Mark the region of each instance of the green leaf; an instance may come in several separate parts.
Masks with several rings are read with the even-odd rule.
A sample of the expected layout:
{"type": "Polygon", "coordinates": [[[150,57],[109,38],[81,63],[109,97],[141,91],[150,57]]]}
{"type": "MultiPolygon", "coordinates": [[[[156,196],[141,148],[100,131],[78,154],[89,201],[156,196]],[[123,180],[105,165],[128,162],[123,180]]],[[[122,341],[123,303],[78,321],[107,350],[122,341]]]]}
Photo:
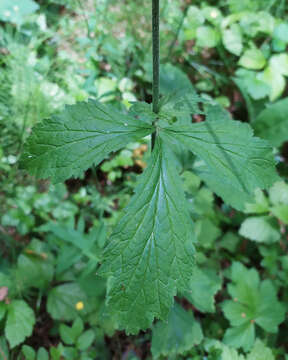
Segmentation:
{"type": "Polygon", "coordinates": [[[275,52],[279,52],[277,53],[284,52],[286,49],[286,42],[284,42],[276,38],[275,37],[272,41],[272,50],[275,52]]]}
{"type": "Polygon", "coordinates": [[[280,41],[286,44],[288,43],[288,24],[286,23],[282,23],[275,27],[273,35],[273,39],[279,40],[280,41]]]}
{"type": "Polygon", "coordinates": [[[205,18],[203,13],[198,7],[194,6],[190,6],[187,12],[187,18],[184,20],[186,21],[188,26],[192,28],[192,27],[197,28],[205,22],[205,18]]]}
{"type": "Polygon", "coordinates": [[[24,284],[28,286],[38,287],[38,288],[42,289],[48,286],[52,280],[54,273],[54,265],[53,258],[51,254],[47,252],[47,248],[44,243],[34,238],[30,243],[26,250],[18,257],[17,264],[20,276],[24,284]]]}
{"type": "Polygon", "coordinates": [[[224,29],[222,32],[223,45],[229,52],[235,55],[240,56],[241,53],[243,49],[242,36],[241,29],[239,25],[237,24],[232,24],[230,29],[224,29]]]}
{"type": "Polygon", "coordinates": [[[115,93],[117,89],[117,83],[116,79],[112,79],[107,77],[100,77],[95,81],[95,85],[97,89],[97,97],[103,99],[103,101],[107,102],[113,100],[115,97],[115,93]]]}
{"type": "Polygon", "coordinates": [[[152,104],[149,104],[145,102],[134,102],[129,109],[129,114],[134,117],[139,117],[141,120],[142,121],[150,125],[155,121],[157,120],[157,114],[154,113],[152,108],[152,104]]]}
{"type": "Polygon", "coordinates": [[[179,304],[175,303],[174,307],[171,310],[167,322],[159,322],[153,327],[152,338],[152,345],[151,349],[153,357],[156,359],[162,356],[167,357],[182,354],[201,342],[203,338],[202,330],[199,323],[195,321],[193,314],[184,310],[179,304]]]}
{"type": "MultiPolygon", "coordinates": [[[[186,73],[181,70],[180,68],[175,66],[170,63],[167,63],[160,66],[160,73],[159,86],[160,94],[164,95],[168,95],[175,92],[187,90],[189,92],[194,92],[194,87],[186,73]]],[[[151,104],[141,103],[135,103],[142,105],[133,108],[134,104],[129,110],[129,112],[133,111],[135,115],[139,116],[139,109],[140,111],[140,116],[144,113],[150,112],[149,117],[153,119],[158,117],[152,112],[152,108],[151,104]]],[[[145,63],[146,71],[146,80],[152,83],[153,79],[153,69],[152,62],[145,63]]],[[[142,117],[139,118],[142,119],[142,117]]]]}
{"type": "Polygon", "coordinates": [[[288,205],[288,183],[287,185],[284,181],[281,181],[277,182],[270,188],[269,193],[269,198],[272,204],[275,205],[283,204],[288,205]]]}
{"type": "Polygon", "coordinates": [[[83,331],[84,329],[84,325],[82,320],[79,316],[73,323],[72,328],[73,333],[75,338],[79,337],[83,331]]]}
{"type": "Polygon", "coordinates": [[[0,322],[4,317],[6,313],[7,307],[7,305],[3,302],[1,301],[0,304],[0,322]]]}
{"type": "Polygon", "coordinates": [[[239,355],[236,350],[227,346],[219,341],[209,339],[205,341],[205,349],[209,354],[209,355],[213,353],[212,350],[216,350],[218,349],[222,352],[220,356],[215,359],[220,360],[244,360],[244,356],[243,355],[239,355]]]}
{"type": "Polygon", "coordinates": [[[96,254],[92,251],[92,247],[94,246],[98,236],[98,234],[94,232],[99,230],[97,228],[91,229],[90,233],[84,233],[84,230],[79,228],[77,229],[74,228],[74,224],[65,224],[50,222],[41,227],[41,231],[45,231],[53,233],[56,237],[69,244],[68,251],[66,247],[62,247],[56,266],[57,272],[61,272],[68,269],[72,265],[77,262],[77,260],[81,255],[85,256],[95,263],[95,267],[99,259],[96,254]],[[81,238],[81,241],[78,239],[81,238]],[[59,257],[61,260],[60,262],[59,257]]]}
{"type": "Polygon", "coordinates": [[[13,300],[7,307],[7,318],[5,326],[5,335],[9,342],[11,349],[18,345],[22,343],[25,339],[27,337],[31,335],[33,330],[33,327],[35,323],[35,318],[33,310],[31,309],[25,301],[21,300],[13,300]]]}
{"type": "Polygon", "coordinates": [[[240,65],[245,68],[253,70],[258,70],[262,69],[265,65],[266,64],[266,60],[261,50],[260,50],[256,48],[252,48],[254,49],[250,49],[246,50],[242,56],[239,61],[239,65],[240,65]]]}
{"type": "Polygon", "coordinates": [[[259,74],[259,80],[263,81],[268,85],[271,87],[269,99],[270,97],[270,101],[274,101],[282,94],[285,89],[286,83],[284,76],[280,72],[276,71],[276,73],[273,67],[269,65],[263,72],[259,74]]]}
{"type": "Polygon", "coordinates": [[[192,172],[190,171],[184,171],[181,176],[183,181],[183,184],[182,184],[184,191],[189,193],[193,195],[195,195],[198,191],[200,187],[201,183],[201,179],[192,172]]]}
{"type": "Polygon", "coordinates": [[[203,187],[194,195],[192,204],[189,201],[189,209],[192,214],[194,214],[194,216],[198,217],[202,215],[207,218],[207,215],[211,215],[214,214],[214,199],[213,192],[207,188],[203,187]]]}
{"type": "Polygon", "coordinates": [[[139,139],[151,133],[153,129],[144,122],[136,119],[129,115],[122,114],[111,107],[106,107],[98,102],[90,100],[88,103],[80,103],[70,106],[66,106],[65,110],[49,119],[45,120],[34,128],[31,135],[27,141],[21,161],[21,166],[26,168],[33,175],[40,178],[50,178],[54,182],[61,182],[73,176],[75,177],[79,176],[88,168],[93,164],[96,165],[108,156],[112,151],[116,151],[123,147],[128,143],[139,139]]]}
{"type": "Polygon", "coordinates": [[[62,356],[64,353],[65,349],[62,343],[61,343],[56,347],[50,347],[50,352],[51,360],[61,360],[62,356]]]}
{"type": "Polygon", "coordinates": [[[219,236],[221,235],[221,231],[220,230],[211,220],[207,218],[202,218],[204,219],[197,220],[195,223],[195,232],[197,240],[198,241],[200,246],[206,248],[210,248],[214,247],[214,243],[219,236]]]}
{"type": "Polygon", "coordinates": [[[34,360],[36,356],[36,354],[35,350],[31,347],[26,345],[23,345],[21,350],[25,358],[25,360],[34,360]]]}
{"type": "Polygon", "coordinates": [[[236,80],[241,81],[247,92],[252,98],[252,99],[257,100],[262,99],[269,95],[271,90],[269,85],[261,79],[258,72],[252,71],[241,68],[236,71],[237,76],[236,80]]]}
{"type": "Polygon", "coordinates": [[[245,202],[252,202],[254,197],[254,192],[256,188],[269,188],[278,178],[274,166],[275,163],[270,145],[265,141],[253,136],[253,132],[249,125],[236,121],[231,120],[228,114],[219,108],[211,106],[208,111],[207,120],[204,122],[181,126],[176,125],[163,127],[160,131],[160,136],[166,141],[170,142],[173,147],[180,143],[205,161],[206,166],[198,167],[197,173],[224,201],[238,209],[243,210],[245,202]]]}
{"type": "Polygon", "coordinates": [[[197,161],[194,165],[194,170],[199,177],[205,182],[207,186],[211,189],[219,196],[223,199],[225,203],[230,205],[236,209],[244,211],[246,203],[252,200],[252,195],[244,192],[234,187],[230,184],[224,179],[219,176],[215,176],[215,170],[211,170],[204,161],[197,161]]]}
{"type": "Polygon", "coordinates": [[[0,20],[6,22],[11,22],[20,25],[24,22],[26,16],[31,14],[35,12],[39,7],[39,6],[35,1],[31,0],[1,0],[0,7],[0,20]]]}
{"type": "Polygon", "coordinates": [[[246,11],[250,12],[258,10],[259,6],[259,2],[257,1],[250,2],[252,1],[250,0],[244,0],[240,2],[237,0],[228,0],[227,3],[229,5],[229,9],[231,13],[236,13],[244,11],[246,11]]]}
{"type": "Polygon", "coordinates": [[[136,333],[141,329],[145,329],[151,325],[155,317],[162,320],[166,319],[173,304],[173,298],[176,294],[177,290],[182,291],[189,290],[192,271],[194,263],[194,236],[192,222],[188,212],[185,198],[181,188],[181,183],[175,168],[176,161],[169,147],[158,137],[148,166],[140,178],[131,202],[126,209],[122,218],[115,230],[105,251],[104,263],[100,269],[101,275],[109,275],[107,300],[109,307],[119,322],[120,328],[124,328],[129,333],[136,333]]]}
{"type": "Polygon", "coordinates": [[[255,336],[255,325],[259,326],[266,332],[276,333],[279,325],[284,320],[285,314],[285,309],[282,303],[277,300],[277,293],[271,281],[269,280],[260,281],[258,273],[255,269],[248,269],[240,263],[234,262],[231,269],[231,278],[232,282],[228,286],[228,292],[234,300],[227,300],[222,303],[222,307],[225,317],[230,321],[231,327],[226,332],[224,338],[225,343],[236,348],[242,347],[246,350],[250,350],[253,345],[255,336]]]}
{"type": "MultiPolygon", "coordinates": [[[[279,269],[279,249],[276,247],[271,247],[261,246],[259,249],[261,255],[263,259],[262,258],[261,265],[262,267],[267,269],[268,273],[274,276],[278,275],[279,269]]],[[[280,259],[283,260],[283,259],[284,258],[280,259]]]]}
{"type": "Polygon", "coordinates": [[[60,320],[65,320],[67,321],[75,319],[78,315],[76,307],[77,302],[83,302],[85,308],[85,303],[86,297],[84,293],[77,283],[68,283],[66,284],[60,285],[53,288],[48,294],[47,305],[47,309],[53,319],[60,320]]]}
{"type": "MultiPolygon", "coordinates": [[[[271,35],[273,32],[275,25],[275,19],[272,15],[265,11],[260,11],[262,12],[252,13],[244,13],[240,14],[241,19],[240,22],[241,27],[243,32],[248,35],[249,38],[256,38],[259,33],[263,36],[263,34],[271,35]]],[[[266,0],[269,1],[271,0],[266,0]]]]}
{"type": "Polygon", "coordinates": [[[203,111],[199,108],[199,103],[209,103],[202,98],[193,90],[189,90],[188,88],[184,88],[184,89],[176,91],[172,93],[167,95],[161,99],[161,109],[160,113],[158,117],[162,120],[162,118],[169,122],[172,116],[178,117],[179,116],[187,116],[188,118],[187,122],[191,124],[191,114],[203,114],[203,111]]]}
{"type": "Polygon", "coordinates": [[[247,323],[247,322],[237,327],[231,328],[230,328],[226,331],[223,342],[229,345],[238,348],[242,347],[246,351],[250,349],[253,345],[255,340],[255,327],[253,323],[247,323]]]}
{"type": "Polygon", "coordinates": [[[38,349],[37,356],[37,360],[49,360],[49,356],[48,352],[44,349],[46,348],[41,347],[38,349]]]}
{"type": "MultiPolygon", "coordinates": [[[[164,123],[164,127],[168,123],[169,125],[173,124],[177,122],[177,125],[188,125],[192,123],[191,114],[204,114],[204,112],[201,108],[200,103],[204,108],[205,104],[209,104],[212,102],[200,96],[193,90],[183,87],[183,88],[167,95],[162,97],[160,101],[160,112],[158,116],[157,122],[160,128],[164,123]]],[[[183,158],[183,152],[181,147],[181,158],[183,158]]]]}
{"type": "Polygon", "coordinates": [[[193,86],[187,74],[177,67],[169,63],[168,63],[161,66],[160,71],[160,92],[165,95],[179,91],[183,91],[184,89],[188,91],[193,92],[193,86]]]}
{"type": "Polygon", "coordinates": [[[269,202],[263,191],[259,190],[261,189],[256,189],[255,194],[255,199],[253,203],[247,203],[245,207],[245,213],[250,214],[259,214],[268,213],[269,211],[269,202]]]}
{"type": "MultiPolygon", "coordinates": [[[[79,354],[78,350],[74,347],[65,347],[63,350],[63,357],[60,358],[60,360],[64,357],[64,359],[76,359],[78,360],[79,356],[79,354]]],[[[82,353],[80,359],[83,360],[92,360],[89,356],[87,359],[86,355],[87,356],[84,352],[83,356],[82,353]]]]}
{"type": "Polygon", "coordinates": [[[260,113],[253,123],[253,125],[256,134],[268,140],[275,146],[281,146],[283,142],[287,141],[288,127],[288,98],[285,98],[269,106],[260,113]]]}
{"type": "Polygon", "coordinates": [[[271,210],[272,214],[277,217],[280,221],[287,225],[288,223],[288,205],[278,205],[271,208],[271,210]]]}
{"type": "Polygon", "coordinates": [[[257,339],[251,352],[251,353],[248,354],[247,359],[248,360],[275,360],[275,358],[271,350],[272,349],[267,348],[259,339],[257,339]]]}
{"type": "Polygon", "coordinates": [[[64,324],[60,324],[59,328],[59,332],[61,339],[65,344],[70,345],[74,344],[75,340],[76,342],[76,336],[75,338],[72,328],[64,324]]]}
{"type": "Polygon", "coordinates": [[[273,333],[277,333],[279,324],[283,322],[285,318],[285,314],[286,310],[283,304],[278,301],[277,297],[277,293],[275,289],[274,284],[269,280],[264,280],[260,286],[259,293],[259,297],[261,300],[259,306],[257,310],[257,314],[255,318],[255,322],[267,332],[273,333]]]}
{"type": "Polygon", "coordinates": [[[76,346],[78,349],[83,351],[84,350],[88,349],[92,344],[95,338],[95,334],[93,330],[91,329],[90,329],[81,334],[77,341],[76,346]]]}
{"type": "Polygon", "coordinates": [[[283,53],[284,54],[273,55],[270,59],[269,63],[272,69],[274,69],[274,71],[280,73],[281,75],[288,76],[288,55],[283,53]]]}
{"type": "Polygon", "coordinates": [[[197,28],[196,33],[197,42],[196,43],[197,46],[202,47],[212,48],[216,46],[219,40],[219,35],[215,29],[213,27],[209,26],[201,26],[197,28]]]}
{"type": "Polygon", "coordinates": [[[215,312],[215,302],[214,297],[221,288],[221,279],[214,273],[216,272],[209,269],[201,269],[196,267],[192,275],[191,280],[191,291],[185,293],[185,296],[189,302],[190,302],[200,311],[204,313],[209,312],[215,312]]]}
{"type": "Polygon", "coordinates": [[[62,341],[66,344],[70,345],[75,344],[78,337],[80,336],[84,329],[84,325],[82,320],[78,316],[73,323],[72,327],[70,327],[64,324],[60,324],[59,331],[62,341]]]}
{"type": "Polygon", "coordinates": [[[251,217],[246,219],[241,225],[239,232],[240,235],[244,237],[257,242],[270,243],[276,242],[280,240],[281,236],[279,226],[275,218],[268,216],[259,216],[257,217],[251,217]]]}
{"type": "Polygon", "coordinates": [[[235,252],[240,240],[238,235],[237,234],[237,233],[230,231],[228,231],[222,238],[220,241],[219,246],[233,253],[235,252]]]}

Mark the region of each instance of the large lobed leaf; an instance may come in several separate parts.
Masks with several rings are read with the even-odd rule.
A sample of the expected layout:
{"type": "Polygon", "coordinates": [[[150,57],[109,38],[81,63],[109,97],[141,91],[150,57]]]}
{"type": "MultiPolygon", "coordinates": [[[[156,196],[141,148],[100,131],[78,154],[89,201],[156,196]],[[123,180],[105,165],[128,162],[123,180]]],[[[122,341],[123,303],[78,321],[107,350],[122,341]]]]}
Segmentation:
{"type": "Polygon", "coordinates": [[[250,350],[253,345],[255,338],[255,325],[259,326],[267,332],[276,333],[279,325],[285,319],[285,307],[278,301],[277,292],[272,282],[267,279],[261,282],[258,273],[255,269],[248,269],[240,263],[234,262],[231,269],[231,278],[232,282],[228,286],[228,292],[234,300],[226,300],[222,303],[222,307],[225,317],[230,321],[231,327],[225,332],[224,341],[227,344],[236,348],[242,347],[246,350],[250,350]]]}
{"type": "Polygon", "coordinates": [[[91,100],[87,103],[80,103],[70,106],[66,106],[65,110],[59,114],[45,120],[34,128],[32,134],[27,141],[21,161],[21,166],[25,167],[33,175],[40,178],[50,178],[54,182],[58,182],[63,181],[73,176],[76,177],[81,175],[83,171],[90,167],[93,163],[96,165],[109,155],[110,152],[119,150],[130,142],[137,140],[151,133],[153,128],[147,124],[129,115],[122,114],[114,109],[108,108],[96,101],[91,100]]]}
{"type": "MultiPolygon", "coordinates": [[[[133,197],[116,228],[104,253],[104,259],[99,274],[108,277],[107,302],[109,308],[120,328],[129,333],[135,333],[150,326],[155,318],[166,319],[173,304],[173,298],[178,292],[185,293],[192,288],[191,278],[194,261],[194,231],[177,171],[177,162],[171,149],[183,146],[201,158],[204,162],[199,174],[217,194],[234,207],[243,209],[245,202],[253,202],[255,188],[267,188],[277,179],[271,148],[265,141],[254,137],[251,128],[246,124],[234,121],[223,111],[216,107],[210,107],[206,121],[201,123],[181,125],[168,126],[165,117],[157,123],[158,138],[147,168],[140,178],[133,197]]],[[[44,178],[49,177],[55,182],[79,175],[92,164],[98,164],[111,152],[119,149],[127,144],[153,132],[154,126],[149,124],[150,112],[144,106],[140,115],[141,121],[130,115],[124,115],[97,102],[92,101],[67,107],[63,112],[35,127],[34,131],[26,146],[22,161],[32,174],[44,178]]],[[[186,115],[190,108],[195,110],[193,99],[182,102],[175,98],[171,107],[166,107],[172,118],[186,115]]],[[[63,311],[54,312],[53,304],[59,298],[68,304],[68,299],[63,299],[52,291],[48,297],[48,309],[54,318],[63,318],[63,311]]],[[[232,329],[238,331],[239,326],[232,329]]]]}
{"type": "Polygon", "coordinates": [[[119,323],[120,328],[125,328],[128,333],[135,333],[150,326],[155,318],[166,319],[173,304],[173,298],[178,290],[185,291],[189,289],[194,260],[194,235],[192,223],[186,206],[186,202],[175,166],[174,156],[170,149],[158,138],[147,168],[140,178],[131,202],[126,209],[123,217],[113,233],[109,244],[105,251],[104,261],[99,273],[109,275],[107,303],[119,323]]]}
{"type": "Polygon", "coordinates": [[[224,201],[238,209],[243,210],[245,202],[252,201],[254,197],[254,192],[256,188],[260,188],[264,189],[269,187],[276,181],[278,177],[275,171],[275,163],[273,157],[271,146],[264,140],[254,137],[251,127],[247,124],[232,120],[226,112],[219,110],[216,106],[211,106],[208,111],[206,121],[184,126],[175,125],[162,127],[160,134],[164,141],[169,142],[175,146],[180,143],[201,158],[206,163],[199,169],[199,174],[216,193],[224,199],[224,201]]]}

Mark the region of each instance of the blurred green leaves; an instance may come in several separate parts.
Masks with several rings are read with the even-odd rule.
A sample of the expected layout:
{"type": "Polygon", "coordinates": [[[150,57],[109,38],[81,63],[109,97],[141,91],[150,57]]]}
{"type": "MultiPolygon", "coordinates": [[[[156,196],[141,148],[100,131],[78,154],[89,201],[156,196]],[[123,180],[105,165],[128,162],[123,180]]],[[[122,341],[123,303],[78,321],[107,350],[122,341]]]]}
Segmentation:
{"type": "Polygon", "coordinates": [[[243,55],[241,57],[238,64],[245,68],[253,70],[259,70],[263,68],[265,66],[266,60],[263,54],[260,50],[256,48],[252,48],[245,51],[243,55]]]}
{"type": "Polygon", "coordinates": [[[198,267],[195,267],[193,274],[191,278],[191,290],[185,293],[185,296],[189,302],[195,306],[198,310],[204,313],[209,312],[215,312],[215,300],[214,298],[216,294],[221,288],[221,279],[216,275],[214,270],[210,269],[202,269],[198,267]]]}
{"type": "Polygon", "coordinates": [[[168,317],[167,322],[159,322],[153,327],[152,334],[152,346],[151,351],[156,360],[162,356],[168,357],[183,354],[194,346],[199,344],[203,338],[202,330],[200,324],[195,319],[192,313],[184,310],[180,305],[176,303],[170,312],[168,317]]]}
{"type": "Polygon", "coordinates": [[[259,275],[256,269],[248,269],[240,263],[234,262],[231,269],[231,277],[232,283],[228,285],[228,292],[233,300],[227,300],[223,302],[222,307],[225,317],[229,320],[231,327],[225,333],[224,342],[236,348],[242,347],[246,351],[252,348],[255,340],[255,325],[259,326],[268,333],[276,333],[280,324],[284,319],[285,309],[284,305],[277,300],[277,291],[271,280],[260,281],[259,275]]]}
{"type": "Polygon", "coordinates": [[[1,0],[0,7],[0,20],[6,22],[11,22],[15,24],[20,25],[24,22],[27,15],[33,14],[35,12],[39,9],[39,6],[35,1],[31,0],[1,0]]]}
{"type": "Polygon", "coordinates": [[[268,140],[275,146],[281,146],[283,142],[287,141],[288,125],[288,120],[287,122],[288,114],[288,98],[284,98],[269,106],[260,113],[253,124],[256,134],[268,140]]]}
{"type": "Polygon", "coordinates": [[[6,305],[7,316],[5,326],[5,336],[9,342],[11,349],[20,344],[24,341],[26,337],[31,336],[35,322],[35,316],[33,311],[29,305],[25,301],[21,300],[13,300],[11,303],[6,305]]]}

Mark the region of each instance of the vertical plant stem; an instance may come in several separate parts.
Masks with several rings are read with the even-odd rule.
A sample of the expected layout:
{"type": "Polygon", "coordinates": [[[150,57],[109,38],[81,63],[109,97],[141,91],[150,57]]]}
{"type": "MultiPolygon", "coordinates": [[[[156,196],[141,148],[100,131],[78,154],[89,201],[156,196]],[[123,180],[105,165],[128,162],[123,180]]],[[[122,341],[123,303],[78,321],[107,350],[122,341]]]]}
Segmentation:
{"type": "MultiPolygon", "coordinates": [[[[152,0],[152,33],[153,55],[153,86],[152,84],[153,90],[153,112],[158,114],[159,110],[159,81],[160,53],[159,46],[160,48],[159,31],[159,0],[152,0]]],[[[156,135],[156,131],[152,135],[151,143],[152,151],[155,145],[156,135]]]]}

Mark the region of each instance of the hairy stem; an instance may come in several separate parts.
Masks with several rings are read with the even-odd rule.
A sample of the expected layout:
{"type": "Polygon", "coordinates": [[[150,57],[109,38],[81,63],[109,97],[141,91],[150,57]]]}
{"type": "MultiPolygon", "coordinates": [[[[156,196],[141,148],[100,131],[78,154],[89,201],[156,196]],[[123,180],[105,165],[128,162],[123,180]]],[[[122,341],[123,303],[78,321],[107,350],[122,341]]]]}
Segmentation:
{"type": "MultiPolygon", "coordinates": [[[[160,59],[159,61],[160,56],[159,45],[160,42],[159,37],[159,0],[152,0],[152,32],[153,54],[153,112],[158,114],[159,110],[159,67],[160,59]]],[[[154,146],[156,137],[155,131],[152,135],[151,145],[153,150],[154,146]]]]}

